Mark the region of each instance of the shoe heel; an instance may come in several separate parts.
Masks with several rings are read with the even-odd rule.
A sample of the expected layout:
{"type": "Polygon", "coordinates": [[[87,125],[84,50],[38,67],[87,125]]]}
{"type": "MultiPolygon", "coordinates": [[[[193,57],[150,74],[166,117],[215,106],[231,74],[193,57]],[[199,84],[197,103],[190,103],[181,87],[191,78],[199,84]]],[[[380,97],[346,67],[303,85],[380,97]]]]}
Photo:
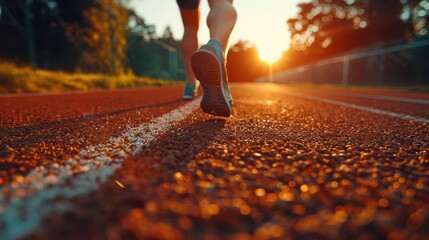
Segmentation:
{"type": "Polygon", "coordinates": [[[202,84],[215,85],[219,85],[221,78],[221,70],[219,66],[219,62],[213,54],[207,51],[199,50],[192,56],[191,60],[192,68],[196,77],[202,84]]]}
{"type": "Polygon", "coordinates": [[[231,116],[231,110],[223,95],[221,87],[222,71],[220,68],[220,64],[215,55],[208,51],[200,49],[192,55],[191,62],[192,68],[196,77],[200,82],[204,92],[203,97],[201,103],[201,107],[204,112],[215,115],[220,116],[227,117],[231,116]]]}

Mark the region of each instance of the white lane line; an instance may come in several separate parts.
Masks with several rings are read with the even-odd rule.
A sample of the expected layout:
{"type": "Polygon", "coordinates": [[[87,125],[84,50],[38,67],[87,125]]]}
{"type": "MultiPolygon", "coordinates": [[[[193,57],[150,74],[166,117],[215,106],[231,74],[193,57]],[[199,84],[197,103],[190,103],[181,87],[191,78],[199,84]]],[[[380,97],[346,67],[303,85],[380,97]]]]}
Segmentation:
{"type": "Polygon", "coordinates": [[[429,104],[429,100],[421,99],[410,98],[400,97],[390,96],[378,95],[355,93],[335,93],[335,95],[347,96],[360,98],[369,99],[383,100],[388,101],[401,102],[405,103],[422,104],[429,104]]]}
{"type": "Polygon", "coordinates": [[[429,123],[429,119],[425,118],[417,117],[402,113],[400,113],[384,110],[365,106],[354,104],[349,103],[335,100],[319,97],[307,95],[296,93],[286,92],[288,93],[282,92],[281,93],[307,99],[341,106],[345,107],[364,111],[380,115],[384,115],[388,116],[402,119],[407,120],[409,120],[421,123],[429,123]]]}
{"type": "Polygon", "coordinates": [[[23,236],[38,227],[43,216],[53,212],[63,212],[72,208],[71,203],[67,201],[61,201],[53,199],[67,199],[96,190],[110,176],[118,169],[126,158],[141,151],[142,147],[148,147],[154,139],[165,133],[175,124],[184,119],[198,108],[201,98],[198,98],[147,123],[134,128],[130,128],[119,137],[113,138],[106,144],[89,147],[67,161],[63,167],[55,163],[48,168],[39,167],[31,171],[27,176],[17,179],[0,189],[0,240],[16,239],[23,236]]]}

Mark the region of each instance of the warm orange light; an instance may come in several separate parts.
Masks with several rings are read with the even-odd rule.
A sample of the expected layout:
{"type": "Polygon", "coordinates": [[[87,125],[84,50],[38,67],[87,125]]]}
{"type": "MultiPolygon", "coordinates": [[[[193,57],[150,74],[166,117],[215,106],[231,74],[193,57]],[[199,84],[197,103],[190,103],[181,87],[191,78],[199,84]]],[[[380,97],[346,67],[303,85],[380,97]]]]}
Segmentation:
{"type": "Polygon", "coordinates": [[[116,183],[119,187],[124,188],[126,187],[122,184],[122,183],[117,180],[115,180],[116,183]]]}
{"type": "Polygon", "coordinates": [[[274,63],[277,61],[278,61],[282,54],[282,51],[277,49],[275,49],[268,47],[263,48],[259,47],[258,50],[259,57],[261,60],[270,64],[274,63]]]}

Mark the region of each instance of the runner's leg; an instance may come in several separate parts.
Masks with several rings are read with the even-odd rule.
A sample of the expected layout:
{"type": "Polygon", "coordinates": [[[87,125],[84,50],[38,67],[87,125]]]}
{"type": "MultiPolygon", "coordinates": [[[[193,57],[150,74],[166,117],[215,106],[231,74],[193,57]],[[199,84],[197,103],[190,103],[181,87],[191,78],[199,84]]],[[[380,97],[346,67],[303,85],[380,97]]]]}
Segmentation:
{"type": "Polygon", "coordinates": [[[179,0],[180,11],[184,28],[184,32],[181,45],[182,52],[183,58],[185,65],[187,77],[187,84],[195,85],[195,76],[192,70],[191,63],[190,64],[192,54],[198,49],[198,37],[197,35],[199,27],[199,10],[198,5],[194,8],[186,8],[181,6],[179,0]]]}
{"type": "Polygon", "coordinates": [[[228,41],[231,33],[235,25],[237,18],[237,13],[235,9],[232,4],[233,0],[208,0],[209,6],[210,6],[210,10],[209,14],[207,18],[207,25],[210,31],[210,39],[214,39],[218,40],[221,44],[221,46],[225,54],[228,46],[228,41]]]}

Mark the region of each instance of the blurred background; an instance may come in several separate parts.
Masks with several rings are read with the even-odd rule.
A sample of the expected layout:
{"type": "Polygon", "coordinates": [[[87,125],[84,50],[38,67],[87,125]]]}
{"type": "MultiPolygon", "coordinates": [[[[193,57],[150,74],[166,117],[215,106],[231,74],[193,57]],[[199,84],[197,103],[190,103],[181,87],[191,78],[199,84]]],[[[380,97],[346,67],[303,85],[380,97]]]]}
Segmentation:
{"type": "MultiPolygon", "coordinates": [[[[279,0],[236,0],[234,4],[240,14],[237,26],[231,39],[231,46],[227,59],[230,82],[268,81],[285,82],[308,82],[318,84],[336,84],[356,86],[416,86],[425,89],[429,84],[429,0],[317,0],[307,1],[293,0],[289,1],[279,0]],[[267,77],[272,71],[273,77],[267,77]]],[[[53,91],[102,88],[132,87],[150,84],[166,84],[185,80],[185,74],[180,52],[180,40],[182,32],[180,16],[175,0],[0,0],[0,93],[53,91]],[[151,82],[155,78],[163,81],[151,82]]],[[[202,28],[208,7],[206,1],[202,0],[202,28]]],[[[202,29],[202,34],[206,34],[207,30],[202,29]]]]}

